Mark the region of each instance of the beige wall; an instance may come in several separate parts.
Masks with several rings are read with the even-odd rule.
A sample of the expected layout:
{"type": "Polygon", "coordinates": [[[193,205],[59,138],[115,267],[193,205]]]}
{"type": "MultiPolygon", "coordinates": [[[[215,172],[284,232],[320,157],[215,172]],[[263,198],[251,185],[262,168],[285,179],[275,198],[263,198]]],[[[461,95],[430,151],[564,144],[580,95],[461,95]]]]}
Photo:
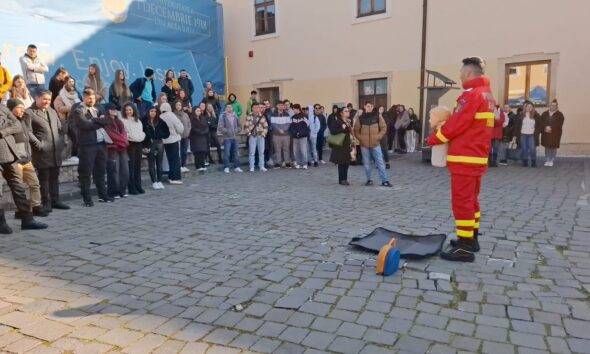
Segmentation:
{"type": "MultiPolygon", "coordinates": [[[[277,34],[264,39],[254,38],[253,0],[221,0],[224,6],[226,54],[229,58],[230,88],[243,101],[247,100],[252,87],[279,86],[283,97],[305,104],[318,102],[328,106],[335,102],[352,102],[357,105],[355,78],[369,76],[373,73],[385,74],[391,78],[389,104],[400,103],[417,108],[419,97],[418,87],[419,79],[422,0],[388,0],[388,13],[377,20],[359,23],[353,18],[355,0],[276,0],[277,12],[277,34]],[[254,52],[254,58],[247,57],[249,50],[254,52]]],[[[551,97],[557,97],[566,118],[563,142],[576,143],[590,143],[590,107],[585,103],[590,93],[583,79],[590,71],[590,44],[584,36],[590,32],[590,22],[585,19],[590,11],[590,0],[500,0],[494,1],[472,0],[429,0],[427,68],[438,71],[457,81],[460,61],[464,56],[477,55],[484,57],[488,62],[487,74],[492,80],[492,88],[500,104],[504,96],[504,64],[529,58],[545,58],[547,53],[554,60],[551,97]]],[[[459,91],[450,91],[440,103],[451,106],[459,91]]]]}

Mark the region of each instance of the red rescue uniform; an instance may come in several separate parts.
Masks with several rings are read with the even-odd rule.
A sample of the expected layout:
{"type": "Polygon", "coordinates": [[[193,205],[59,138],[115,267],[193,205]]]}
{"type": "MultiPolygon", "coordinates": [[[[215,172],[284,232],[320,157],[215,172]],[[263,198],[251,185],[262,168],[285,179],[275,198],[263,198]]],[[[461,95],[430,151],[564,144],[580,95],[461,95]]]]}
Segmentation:
{"type": "Polygon", "coordinates": [[[453,212],[456,223],[458,237],[473,238],[474,229],[479,229],[480,209],[478,198],[480,192],[481,180],[487,169],[495,117],[494,112],[496,103],[489,86],[490,82],[488,78],[484,76],[471,80],[463,85],[465,90],[457,100],[452,116],[441,128],[436,130],[427,140],[429,145],[448,143],[447,167],[451,175],[451,195],[453,212]]]}

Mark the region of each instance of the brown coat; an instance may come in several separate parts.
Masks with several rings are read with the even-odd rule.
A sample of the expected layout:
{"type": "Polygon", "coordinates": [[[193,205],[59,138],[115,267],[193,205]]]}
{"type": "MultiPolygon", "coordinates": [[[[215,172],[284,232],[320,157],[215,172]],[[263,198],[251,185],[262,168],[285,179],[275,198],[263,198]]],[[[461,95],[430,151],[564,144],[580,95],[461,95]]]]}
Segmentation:
{"type": "Polygon", "coordinates": [[[543,147],[550,148],[559,148],[562,134],[562,129],[564,122],[564,117],[561,111],[556,111],[551,117],[548,110],[541,115],[541,121],[540,119],[541,127],[540,126],[541,134],[541,143],[543,147]],[[549,133],[545,132],[546,127],[551,127],[551,132],[549,133]]]}
{"type": "Polygon", "coordinates": [[[375,109],[372,113],[362,113],[359,118],[355,120],[353,129],[355,137],[360,141],[360,145],[363,147],[373,148],[379,146],[381,140],[388,130],[384,119],[379,116],[378,112],[375,109]]]}

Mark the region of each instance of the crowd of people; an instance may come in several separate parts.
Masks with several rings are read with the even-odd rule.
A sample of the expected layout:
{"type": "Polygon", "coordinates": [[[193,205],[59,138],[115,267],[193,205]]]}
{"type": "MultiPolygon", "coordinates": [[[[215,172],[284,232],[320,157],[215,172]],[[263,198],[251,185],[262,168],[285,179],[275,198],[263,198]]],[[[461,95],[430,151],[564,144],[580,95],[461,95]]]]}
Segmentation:
{"type": "MultiPolygon", "coordinates": [[[[403,154],[416,151],[417,142],[421,141],[421,123],[412,108],[406,109],[405,105],[394,105],[388,109],[368,101],[358,110],[350,103],[343,107],[333,106],[330,113],[326,114],[322,105],[304,106],[283,99],[273,108],[269,100],[258,100],[258,92],[253,90],[244,110],[235,94],[229,94],[226,102],[221,102],[210,81],[206,82],[202,99],[193,103],[195,87],[186,70],[168,70],[161,85],[157,84],[153,68],[145,69],[144,76],[129,83],[123,70],[117,70],[110,86],[103,81],[98,64],[90,64],[79,93],[75,79],[65,68],[59,67],[49,81],[47,89],[45,79],[48,67],[37,55],[36,45],[29,45],[26,54],[20,58],[22,73],[11,78],[7,70],[0,65],[0,154],[3,174],[12,192],[17,209],[15,217],[22,219],[22,229],[40,229],[48,226],[35,220],[34,216],[45,217],[54,209],[70,209],[59,198],[59,173],[63,161],[77,162],[79,183],[84,206],[92,208],[91,183],[95,183],[99,202],[110,203],[117,199],[144,193],[141,173],[142,159],[146,156],[152,189],[164,189],[163,176],[166,164],[168,184],[182,184],[182,173],[190,171],[187,165],[189,150],[194,156],[195,170],[204,172],[211,163],[223,164],[223,173],[242,172],[238,149],[244,136],[248,152],[248,171],[286,168],[305,169],[325,164],[323,153],[326,143],[332,148],[330,161],[338,166],[338,180],[341,185],[348,185],[348,169],[351,164],[363,165],[366,173],[366,186],[373,185],[372,162],[377,169],[382,186],[391,187],[387,171],[390,167],[389,157],[394,151],[403,154]],[[212,148],[216,148],[217,160],[212,157],[212,148]]],[[[552,166],[559,143],[563,118],[555,100],[542,116],[537,113],[529,101],[519,114],[512,113],[509,106],[497,110],[490,160],[490,166],[506,164],[512,143],[517,141],[522,150],[522,164],[536,166],[535,146],[540,142],[547,148],[546,166],[552,166]]],[[[0,209],[0,233],[12,232],[5,221],[4,211],[0,209]]]]}

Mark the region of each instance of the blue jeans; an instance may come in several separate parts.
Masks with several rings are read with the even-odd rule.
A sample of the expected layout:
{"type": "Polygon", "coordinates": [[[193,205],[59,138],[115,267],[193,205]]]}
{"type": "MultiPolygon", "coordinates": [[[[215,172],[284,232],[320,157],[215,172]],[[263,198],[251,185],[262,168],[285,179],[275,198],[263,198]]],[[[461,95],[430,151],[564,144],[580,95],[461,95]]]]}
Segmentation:
{"type": "Polygon", "coordinates": [[[152,106],[153,106],[153,103],[142,100],[136,103],[136,104],[138,111],[140,117],[144,117],[152,106]]]}
{"type": "Polygon", "coordinates": [[[189,139],[190,138],[184,138],[180,140],[180,153],[181,163],[181,167],[186,167],[186,163],[188,155],[189,139]]]}
{"type": "Polygon", "coordinates": [[[308,151],[308,162],[319,162],[318,158],[317,143],[317,136],[310,136],[308,139],[309,150],[308,151]]]}
{"type": "Polygon", "coordinates": [[[249,165],[250,169],[253,169],[255,165],[255,158],[256,150],[258,150],[258,159],[260,168],[264,167],[264,158],[265,138],[261,136],[249,136],[249,165]]]}
{"type": "Polygon", "coordinates": [[[536,148],[535,144],[534,135],[532,134],[521,134],[520,139],[521,146],[522,152],[522,162],[526,161],[530,158],[531,161],[536,161],[536,148]]]}
{"type": "Polygon", "coordinates": [[[363,164],[368,182],[372,180],[371,156],[374,160],[382,183],[388,181],[388,177],[386,171],[382,153],[380,144],[379,146],[371,148],[361,147],[361,151],[363,164]]]}
{"type": "Polygon", "coordinates": [[[43,84],[27,84],[27,87],[30,93],[32,98],[36,98],[40,91],[44,90],[45,88],[43,84]]]}
{"type": "Polygon", "coordinates": [[[230,168],[230,160],[233,156],[234,168],[240,167],[240,164],[238,154],[238,142],[236,138],[227,138],[223,140],[224,152],[224,168],[230,168]]]}

